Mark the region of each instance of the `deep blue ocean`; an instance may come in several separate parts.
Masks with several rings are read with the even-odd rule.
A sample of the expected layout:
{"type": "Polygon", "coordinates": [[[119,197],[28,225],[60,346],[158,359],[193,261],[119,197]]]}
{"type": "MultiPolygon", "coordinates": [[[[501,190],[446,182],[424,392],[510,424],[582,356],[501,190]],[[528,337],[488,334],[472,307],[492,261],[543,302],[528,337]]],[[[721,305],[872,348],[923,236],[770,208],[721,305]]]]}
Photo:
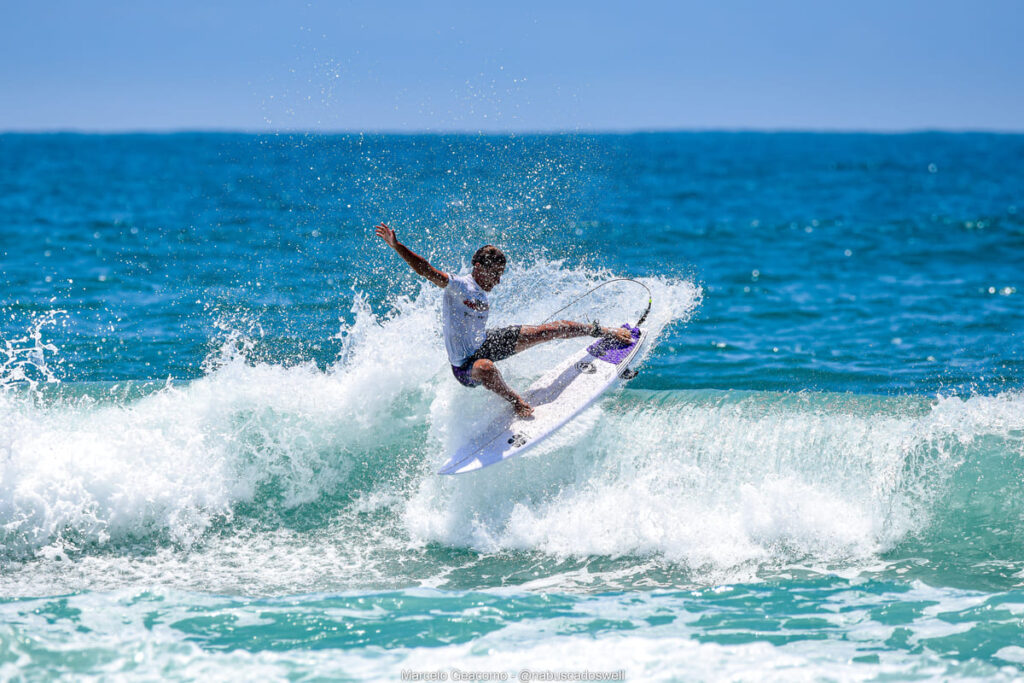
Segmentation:
{"type": "MultiPolygon", "coordinates": [[[[0,678],[391,680],[410,672],[528,679],[539,672],[622,672],[625,680],[895,680],[1024,678],[1024,135],[668,133],[625,135],[0,135],[0,678]],[[509,270],[492,295],[491,324],[536,323],[609,278],[637,278],[653,291],[650,336],[639,375],[586,411],[547,446],[515,460],[457,478],[434,474],[460,437],[508,406],[484,390],[466,390],[451,377],[440,333],[441,292],[422,281],[372,233],[381,220],[442,271],[467,272],[473,250],[491,242],[509,254],[509,270]]],[[[615,283],[581,300],[560,316],[633,323],[647,300],[632,283],[615,283]]],[[[499,364],[512,386],[524,387],[582,341],[545,344],[499,364]]]]}

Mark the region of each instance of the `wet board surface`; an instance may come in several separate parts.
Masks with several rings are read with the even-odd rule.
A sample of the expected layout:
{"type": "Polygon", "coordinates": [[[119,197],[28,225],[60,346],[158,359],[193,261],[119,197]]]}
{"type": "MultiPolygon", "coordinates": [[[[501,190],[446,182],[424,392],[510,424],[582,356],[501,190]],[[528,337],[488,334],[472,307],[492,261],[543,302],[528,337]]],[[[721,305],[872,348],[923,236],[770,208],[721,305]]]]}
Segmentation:
{"type": "Polygon", "coordinates": [[[606,339],[595,341],[583,349],[574,351],[563,361],[531,385],[521,396],[535,409],[532,418],[523,419],[516,416],[510,405],[489,425],[459,447],[441,468],[438,474],[461,474],[477,470],[523,454],[540,443],[583,411],[630,372],[629,368],[646,338],[646,331],[625,326],[632,331],[634,342],[626,345],[606,339]]]}

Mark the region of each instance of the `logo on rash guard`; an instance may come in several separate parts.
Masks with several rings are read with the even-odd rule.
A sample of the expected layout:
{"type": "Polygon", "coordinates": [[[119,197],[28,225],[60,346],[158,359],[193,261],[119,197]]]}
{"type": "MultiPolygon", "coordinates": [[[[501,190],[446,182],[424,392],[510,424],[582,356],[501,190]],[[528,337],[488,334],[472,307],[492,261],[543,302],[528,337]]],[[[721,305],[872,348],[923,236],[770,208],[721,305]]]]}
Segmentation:
{"type": "Polygon", "coordinates": [[[465,306],[479,312],[481,312],[489,310],[489,305],[487,302],[478,300],[466,299],[463,302],[465,306]]]}

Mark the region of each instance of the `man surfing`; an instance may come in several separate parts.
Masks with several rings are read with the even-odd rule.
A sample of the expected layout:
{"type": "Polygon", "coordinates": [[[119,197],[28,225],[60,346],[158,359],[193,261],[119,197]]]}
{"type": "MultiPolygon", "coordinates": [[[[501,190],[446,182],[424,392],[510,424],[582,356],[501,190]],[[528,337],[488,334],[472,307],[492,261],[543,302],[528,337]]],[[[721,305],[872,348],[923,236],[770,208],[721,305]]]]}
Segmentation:
{"type": "Polygon", "coordinates": [[[486,245],[477,250],[472,258],[472,272],[461,276],[439,271],[426,260],[399,242],[393,229],[382,223],[375,227],[376,234],[402,257],[416,273],[444,290],[443,307],[444,341],[454,377],[464,386],[471,387],[482,385],[513,404],[515,412],[521,418],[531,417],[534,409],[506,384],[495,363],[545,341],[587,336],[611,338],[623,344],[630,344],[634,340],[626,328],[602,328],[597,322],[585,323],[561,320],[535,326],[523,325],[486,329],[489,312],[488,294],[500,281],[506,267],[506,258],[502,251],[493,245],[486,245]]]}

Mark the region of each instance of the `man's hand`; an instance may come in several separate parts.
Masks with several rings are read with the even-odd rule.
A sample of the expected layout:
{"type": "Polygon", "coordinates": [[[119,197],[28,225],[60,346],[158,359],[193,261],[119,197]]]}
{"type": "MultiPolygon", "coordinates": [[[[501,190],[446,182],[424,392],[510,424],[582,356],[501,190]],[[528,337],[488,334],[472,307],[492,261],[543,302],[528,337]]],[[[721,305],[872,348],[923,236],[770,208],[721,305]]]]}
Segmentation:
{"type": "Polygon", "coordinates": [[[375,227],[375,234],[393,249],[397,249],[398,241],[394,230],[389,227],[386,224],[382,223],[375,227]]]}
{"type": "Polygon", "coordinates": [[[419,275],[425,278],[437,287],[444,288],[448,283],[448,275],[436,269],[425,259],[414,252],[404,245],[398,242],[395,231],[382,222],[375,227],[375,234],[396,251],[403,260],[419,275]]]}

